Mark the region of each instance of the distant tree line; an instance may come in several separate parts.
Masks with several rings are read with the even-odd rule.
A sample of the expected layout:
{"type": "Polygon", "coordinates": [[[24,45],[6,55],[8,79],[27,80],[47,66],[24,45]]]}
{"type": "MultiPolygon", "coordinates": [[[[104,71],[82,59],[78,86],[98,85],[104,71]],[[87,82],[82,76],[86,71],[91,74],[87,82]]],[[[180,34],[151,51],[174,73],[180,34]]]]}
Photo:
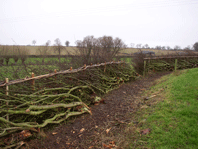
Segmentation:
{"type": "Polygon", "coordinates": [[[129,44],[131,45],[131,48],[137,48],[146,49],[150,49],[165,50],[176,50],[174,51],[181,50],[193,50],[198,51],[198,42],[196,42],[192,47],[189,45],[186,47],[182,49],[180,46],[177,45],[173,47],[175,48],[171,48],[170,46],[162,46],[158,45],[154,47],[150,47],[148,44],[142,45],[144,44],[136,44],[136,45],[133,43],[129,44]]]}

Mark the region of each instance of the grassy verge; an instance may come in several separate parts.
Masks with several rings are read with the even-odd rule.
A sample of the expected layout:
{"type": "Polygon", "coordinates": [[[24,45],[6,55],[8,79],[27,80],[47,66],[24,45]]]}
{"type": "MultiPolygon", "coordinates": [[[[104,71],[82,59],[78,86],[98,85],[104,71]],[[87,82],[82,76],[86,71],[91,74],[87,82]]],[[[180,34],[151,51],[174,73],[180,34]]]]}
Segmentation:
{"type": "Polygon", "coordinates": [[[156,82],[156,85],[151,88],[152,89],[145,93],[149,98],[143,100],[141,109],[136,116],[136,120],[140,123],[136,124],[134,123],[129,126],[135,132],[129,135],[130,148],[198,148],[198,140],[197,142],[198,134],[198,72],[198,68],[194,69],[184,70],[176,74],[174,73],[168,76],[166,76],[156,82]]]}

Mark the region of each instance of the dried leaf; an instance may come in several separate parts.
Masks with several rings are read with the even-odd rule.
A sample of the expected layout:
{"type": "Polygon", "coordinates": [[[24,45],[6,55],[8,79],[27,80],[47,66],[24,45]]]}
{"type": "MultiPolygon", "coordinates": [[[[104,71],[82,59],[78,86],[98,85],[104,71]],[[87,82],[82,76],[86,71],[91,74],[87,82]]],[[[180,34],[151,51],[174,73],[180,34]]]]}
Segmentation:
{"type": "Polygon", "coordinates": [[[106,133],[110,133],[108,132],[112,129],[110,128],[106,130],[106,133]]]}
{"type": "Polygon", "coordinates": [[[113,146],[112,145],[108,145],[103,143],[103,147],[108,148],[113,148],[113,146]]]}
{"type": "Polygon", "coordinates": [[[95,126],[95,128],[98,128],[98,126],[95,126]]]}
{"type": "Polygon", "coordinates": [[[115,145],[115,141],[110,141],[110,144],[115,145]]]}
{"type": "Polygon", "coordinates": [[[85,129],[83,127],[80,131],[81,134],[85,129]]]}
{"type": "Polygon", "coordinates": [[[54,135],[55,135],[58,133],[56,132],[51,133],[54,135]]]}
{"type": "Polygon", "coordinates": [[[20,135],[21,137],[26,138],[32,135],[29,130],[22,130],[24,131],[20,132],[20,135]],[[21,135],[22,135],[23,136],[21,136],[21,135]]]}
{"type": "Polygon", "coordinates": [[[26,109],[26,112],[30,112],[30,110],[28,109],[26,109]]]}
{"type": "Polygon", "coordinates": [[[91,146],[87,149],[91,149],[95,146],[91,146]]]}
{"type": "Polygon", "coordinates": [[[141,134],[145,135],[150,133],[152,131],[150,130],[152,129],[148,128],[143,130],[142,129],[141,134]]]}
{"type": "Polygon", "coordinates": [[[147,105],[143,105],[141,108],[141,109],[145,108],[145,109],[149,107],[147,105]]]}
{"type": "Polygon", "coordinates": [[[82,111],[80,110],[84,107],[82,106],[78,106],[75,108],[79,111],[82,111]]]}
{"type": "Polygon", "coordinates": [[[126,94],[126,92],[122,92],[125,94],[126,94]]]}
{"type": "Polygon", "coordinates": [[[94,105],[99,105],[99,102],[95,102],[94,105]]]}
{"type": "Polygon", "coordinates": [[[102,100],[101,98],[100,103],[104,103],[103,104],[105,103],[103,98],[102,100]]]}

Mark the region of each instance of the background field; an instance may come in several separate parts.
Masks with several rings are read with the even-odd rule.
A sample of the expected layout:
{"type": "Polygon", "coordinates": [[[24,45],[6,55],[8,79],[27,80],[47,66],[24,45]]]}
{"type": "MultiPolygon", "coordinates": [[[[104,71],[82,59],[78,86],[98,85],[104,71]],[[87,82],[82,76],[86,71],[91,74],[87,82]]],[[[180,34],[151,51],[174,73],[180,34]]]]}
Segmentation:
{"type": "MultiPolygon", "coordinates": [[[[20,78],[30,77],[31,73],[33,72],[36,76],[50,73],[54,71],[56,68],[56,71],[64,70],[69,69],[71,66],[73,69],[81,67],[85,64],[90,65],[94,58],[92,57],[89,62],[86,62],[87,56],[86,58],[86,53],[82,56],[77,52],[77,48],[75,47],[64,47],[60,54],[60,58],[58,54],[54,52],[54,47],[52,46],[47,47],[45,46],[0,46],[0,81],[2,81],[6,79],[4,78],[9,78],[9,80],[22,79],[20,78]],[[48,48],[47,52],[40,52],[46,50],[46,48],[48,48]],[[18,61],[15,61],[14,56],[16,56],[17,60],[18,61]],[[23,57],[26,60],[22,61],[23,57]],[[6,57],[7,55],[8,59],[6,61],[6,57]]],[[[116,58],[114,56],[113,60],[117,61],[119,60],[123,60],[128,63],[131,63],[135,57],[134,53],[142,51],[154,51],[156,56],[176,54],[183,51],[179,51],[148,49],[126,48],[118,53],[116,58]]],[[[93,62],[92,63],[100,63],[105,61],[103,59],[101,62],[97,61],[93,62]]],[[[143,66],[143,63],[140,64],[143,66]]],[[[142,61],[141,58],[140,61],[142,61]]]]}
{"type": "MultiPolygon", "coordinates": [[[[173,54],[184,51],[182,50],[175,51],[171,50],[165,50],[149,49],[143,49],[139,48],[141,49],[133,48],[127,48],[123,50],[118,54],[121,55],[129,55],[129,54],[131,55],[135,53],[135,52],[139,52],[139,50],[146,51],[151,51],[155,52],[156,56],[169,54],[173,54]]],[[[28,51],[28,55],[39,55],[39,53],[38,48],[42,48],[41,49],[45,47],[46,46],[19,46],[19,47],[24,49],[28,51]]],[[[68,53],[73,55],[77,53],[75,52],[77,48],[75,47],[63,47],[66,48],[62,51],[61,55],[67,55],[68,53]]],[[[48,55],[54,55],[58,53],[54,53],[53,46],[50,46],[48,51],[48,55]]],[[[13,48],[13,46],[7,46],[8,50],[12,50],[13,48]]],[[[0,50],[1,48],[3,46],[0,46],[0,50]]],[[[8,53],[11,55],[11,54],[9,51],[8,53]]]]}

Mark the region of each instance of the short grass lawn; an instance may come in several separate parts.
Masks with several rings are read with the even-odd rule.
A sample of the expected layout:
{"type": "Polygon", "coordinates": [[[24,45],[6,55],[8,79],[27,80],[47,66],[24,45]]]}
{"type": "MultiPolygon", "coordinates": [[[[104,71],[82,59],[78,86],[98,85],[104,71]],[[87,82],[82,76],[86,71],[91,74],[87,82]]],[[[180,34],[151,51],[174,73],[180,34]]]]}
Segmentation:
{"type": "MultiPolygon", "coordinates": [[[[140,138],[136,142],[137,147],[142,148],[183,148],[181,149],[190,148],[194,149],[198,147],[198,67],[193,69],[179,71],[170,75],[164,77],[160,80],[158,80],[157,85],[153,86],[149,91],[150,95],[154,95],[157,102],[154,106],[154,104],[149,105],[142,113],[141,117],[138,119],[144,119],[146,122],[141,126],[140,126],[139,130],[145,130],[149,128],[150,132],[146,134],[142,134],[143,131],[139,131],[140,138]],[[157,92],[158,90],[163,90],[159,95],[157,92]]],[[[134,148],[134,142],[131,142],[131,148],[134,148]]],[[[147,101],[149,104],[149,100],[155,100],[152,98],[147,101]]]]}

